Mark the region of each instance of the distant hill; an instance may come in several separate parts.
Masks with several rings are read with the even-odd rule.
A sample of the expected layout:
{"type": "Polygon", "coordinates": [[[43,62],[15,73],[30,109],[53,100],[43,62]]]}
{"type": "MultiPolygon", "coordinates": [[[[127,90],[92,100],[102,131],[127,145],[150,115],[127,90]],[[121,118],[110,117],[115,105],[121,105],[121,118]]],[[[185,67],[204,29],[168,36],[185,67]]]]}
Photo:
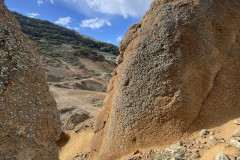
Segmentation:
{"type": "Polygon", "coordinates": [[[119,50],[117,46],[111,44],[98,41],[88,36],[80,34],[73,30],[68,29],[57,25],[48,21],[26,17],[14,11],[13,13],[20,24],[24,33],[29,36],[30,39],[34,41],[38,51],[44,58],[51,58],[50,64],[52,64],[56,67],[59,65],[60,61],[56,60],[56,58],[60,59],[75,66],[82,67],[76,57],[80,57],[89,58],[93,60],[107,60],[114,61],[115,57],[119,54],[119,50]]]}

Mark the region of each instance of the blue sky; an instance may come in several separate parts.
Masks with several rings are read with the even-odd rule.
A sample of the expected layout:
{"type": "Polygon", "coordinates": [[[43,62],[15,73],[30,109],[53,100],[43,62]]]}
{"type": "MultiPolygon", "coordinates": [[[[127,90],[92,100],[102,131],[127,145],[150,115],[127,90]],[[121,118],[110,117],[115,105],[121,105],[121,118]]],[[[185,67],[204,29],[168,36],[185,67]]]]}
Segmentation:
{"type": "Polygon", "coordinates": [[[75,30],[80,33],[90,36],[98,40],[118,45],[119,41],[124,37],[125,33],[130,25],[139,22],[144,13],[149,9],[150,5],[153,0],[5,0],[6,5],[10,10],[18,12],[22,14],[30,17],[37,18],[49,21],[68,28],[75,30]]]}

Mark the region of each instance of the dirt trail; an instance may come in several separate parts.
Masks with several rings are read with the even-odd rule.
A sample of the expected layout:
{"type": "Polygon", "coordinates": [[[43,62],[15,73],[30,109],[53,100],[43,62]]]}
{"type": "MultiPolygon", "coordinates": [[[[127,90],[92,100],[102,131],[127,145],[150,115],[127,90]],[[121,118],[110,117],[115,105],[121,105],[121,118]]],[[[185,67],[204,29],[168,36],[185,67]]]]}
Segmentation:
{"type": "Polygon", "coordinates": [[[67,106],[69,107],[74,106],[80,109],[81,109],[85,110],[89,112],[93,115],[96,115],[97,111],[98,113],[99,108],[94,107],[92,103],[93,99],[97,99],[104,100],[106,93],[102,92],[96,92],[84,90],[72,89],[59,88],[57,87],[51,86],[50,89],[59,107],[60,106],[67,106]]]}

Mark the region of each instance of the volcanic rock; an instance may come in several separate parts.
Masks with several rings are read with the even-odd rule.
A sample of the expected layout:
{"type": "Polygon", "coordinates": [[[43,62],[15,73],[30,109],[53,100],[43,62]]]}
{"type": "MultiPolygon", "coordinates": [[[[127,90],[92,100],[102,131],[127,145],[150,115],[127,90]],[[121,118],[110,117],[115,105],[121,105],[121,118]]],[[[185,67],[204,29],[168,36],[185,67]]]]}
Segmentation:
{"type": "Polygon", "coordinates": [[[210,128],[228,121],[239,116],[240,112],[239,93],[240,85],[239,81],[240,77],[239,67],[240,69],[240,0],[154,0],[150,9],[138,24],[132,25],[127,32],[125,37],[120,44],[120,54],[117,60],[118,66],[115,70],[107,90],[108,94],[104,102],[104,106],[100,111],[95,122],[95,134],[92,147],[91,159],[105,160],[116,159],[131,153],[138,149],[142,149],[157,146],[173,144],[179,140],[184,133],[198,131],[204,128],[210,128]]]}
{"type": "Polygon", "coordinates": [[[218,154],[217,155],[215,159],[216,160],[230,160],[228,156],[227,156],[223,153],[222,152],[218,154]]]}
{"type": "Polygon", "coordinates": [[[0,0],[0,116],[0,139],[1,143],[0,146],[0,159],[21,160],[58,160],[58,150],[56,142],[60,134],[60,127],[59,116],[54,99],[50,93],[46,82],[45,75],[39,61],[39,57],[32,42],[21,32],[21,29],[11,12],[9,12],[4,3],[3,0],[0,0]]]}

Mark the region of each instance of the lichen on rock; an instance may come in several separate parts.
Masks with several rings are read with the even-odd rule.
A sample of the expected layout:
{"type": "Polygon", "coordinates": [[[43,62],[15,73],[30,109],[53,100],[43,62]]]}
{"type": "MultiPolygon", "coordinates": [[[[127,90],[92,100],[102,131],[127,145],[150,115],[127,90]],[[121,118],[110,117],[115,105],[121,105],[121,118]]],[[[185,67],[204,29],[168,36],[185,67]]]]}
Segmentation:
{"type": "Polygon", "coordinates": [[[150,9],[139,23],[131,26],[120,44],[120,54],[117,60],[118,66],[115,70],[112,78],[108,87],[108,92],[107,96],[95,122],[95,135],[93,139],[93,143],[91,155],[92,159],[106,160],[117,159],[134,151],[140,149],[165,145],[169,145],[179,140],[185,132],[190,132],[222,123],[240,114],[239,105],[238,101],[240,96],[238,92],[240,87],[239,81],[240,75],[237,68],[240,68],[239,53],[240,9],[240,1],[236,0],[231,1],[225,0],[221,1],[215,0],[154,0],[150,9]]]}
{"type": "Polygon", "coordinates": [[[6,7],[3,0],[0,0],[0,79],[0,138],[1,142],[0,147],[0,159],[12,159],[21,160],[25,159],[46,160],[58,160],[58,149],[55,141],[59,138],[60,132],[60,126],[59,115],[56,107],[56,103],[49,91],[44,73],[40,63],[39,57],[32,42],[22,33],[19,25],[12,14],[6,7]]]}

